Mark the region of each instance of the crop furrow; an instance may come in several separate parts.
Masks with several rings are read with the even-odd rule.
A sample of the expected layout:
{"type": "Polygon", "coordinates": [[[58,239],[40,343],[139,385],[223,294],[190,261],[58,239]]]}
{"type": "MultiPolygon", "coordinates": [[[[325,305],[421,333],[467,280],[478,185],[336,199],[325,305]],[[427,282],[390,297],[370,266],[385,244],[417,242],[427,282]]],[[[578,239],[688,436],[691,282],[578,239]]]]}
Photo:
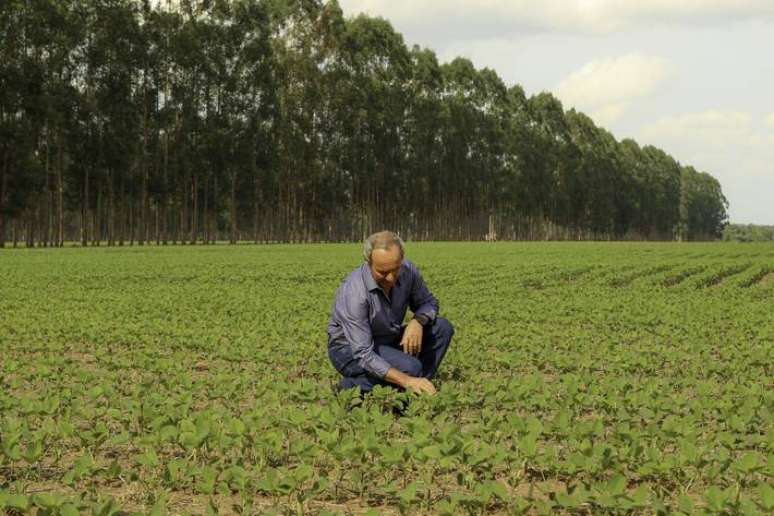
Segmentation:
{"type": "Polygon", "coordinates": [[[705,265],[702,265],[694,267],[682,271],[676,274],[667,277],[662,281],[662,285],[666,287],[670,287],[675,286],[681,283],[690,277],[700,273],[704,271],[708,267],[705,265]]]}
{"type": "Polygon", "coordinates": [[[566,270],[554,275],[553,279],[566,283],[570,282],[575,281],[587,275],[599,267],[596,265],[589,265],[591,266],[579,267],[581,268],[566,270]]]}
{"type": "Polygon", "coordinates": [[[589,275],[586,279],[591,279],[603,283],[609,283],[612,279],[621,275],[628,273],[636,268],[636,265],[625,265],[618,267],[613,267],[608,265],[589,275]]]}
{"type": "Polygon", "coordinates": [[[610,286],[620,288],[628,285],[639,278],[643,278],[664,272],[672,268],[674,265],[660,265],[641,270],[636,271],[633,273],[620,277],[613,278],[608,284],[610,286]]]}
{"type": "Polygon", "coordinates": [[[712,274],[700,279],[696,284],[696,288],[708,288],[719,284],[727,278],[737,274],[749,268],[752,264],[748,263],[725,267],[712,274]]]}
{"type": "Polygon", "coordinates": [[[762,286],[774,286],[774,272],[769,268],[768,272],[760,277],[755,284],[762,286]]]}
{"type": "Polygon", "coordinates": [[[736,283],[736,286],[740,288],[749,288],[763,281],[766,277],[768,275],[772,273],[772,268],[768,266],[762,266],[758,268],[753,268],[747,273],[739,276],[741,276],[736,283]]]}

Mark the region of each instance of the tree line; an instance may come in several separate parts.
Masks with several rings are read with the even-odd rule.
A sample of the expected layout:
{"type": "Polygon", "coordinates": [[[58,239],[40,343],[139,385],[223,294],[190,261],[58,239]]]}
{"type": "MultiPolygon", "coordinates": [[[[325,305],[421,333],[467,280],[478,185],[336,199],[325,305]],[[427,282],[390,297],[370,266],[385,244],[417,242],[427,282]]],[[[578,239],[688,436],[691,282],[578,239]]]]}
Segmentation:
{"type": "Polygon", "coordinates": [[[336,1],[302,0],[4,0],[0,8],[0,245],[57,246],[71,240],[90,245],[238,242],[353,241],[381,228],[392,228],[408,239],[716,239],[727,220],[727,203],[716,178],[682,164],[662,150],[627,139],[619,141],[581,112],[568,110],[549,92],[528,96],[519,85],[507,86],[492,69],[477,69],[463,57],[441,64],[432,50],[408,46],[385,19],[363,16],[345,17],[336,1]]]}
{"type": "Polygon", "coordinates": [[[774,241],[774,225],[735,224],[729,224],[723,229],[722,238],[725,241],[747,242],[766,241],[774,241]]]}

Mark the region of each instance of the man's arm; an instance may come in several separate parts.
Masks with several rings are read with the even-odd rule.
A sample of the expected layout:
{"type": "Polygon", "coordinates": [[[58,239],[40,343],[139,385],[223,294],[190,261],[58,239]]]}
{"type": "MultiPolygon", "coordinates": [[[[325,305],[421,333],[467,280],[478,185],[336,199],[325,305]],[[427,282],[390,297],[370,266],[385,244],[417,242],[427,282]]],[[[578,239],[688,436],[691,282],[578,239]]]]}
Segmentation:
{"type": "Polygon", "coordinates": [[[435,322],[438,312],[438,302],[425,284],[421,274],[415,264],[409,263],[410,270],[412,274],[412,282],[408,300],[409,302],[409,307],[414,314],[413,318],[408,324],[404,331],[401,345],[406,353],[414,355],[418,354],[421,350],[424,330],[424,326],[435,322]]]}
{"type": "Polygon", "coordinates": [[[438,313],[439,305],[437,300],[427,287],[418,268],[413,264],[414,279],[409,298],[409,306],[415,317],[423,326],[429,323],[434,323],[438,313]]]}
{"type": "Polygon", "coordinates": [[[351,347],[353,355],[363,369],[380,378],[384,378],[390,368],[390,364],[375,352],[371,328],[370,326],[368,304],[365,296],[354,289],[350,289],[345,286],[338,292],[334,310],[343,330],[346,340],[351,347]]]}

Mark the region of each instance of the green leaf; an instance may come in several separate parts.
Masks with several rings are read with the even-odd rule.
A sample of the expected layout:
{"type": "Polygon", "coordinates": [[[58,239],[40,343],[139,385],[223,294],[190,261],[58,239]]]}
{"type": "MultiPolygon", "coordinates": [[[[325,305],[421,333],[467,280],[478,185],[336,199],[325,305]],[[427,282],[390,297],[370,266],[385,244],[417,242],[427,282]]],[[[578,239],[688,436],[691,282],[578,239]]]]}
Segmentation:
{"type": "Polygon", "coordinates": [[[711,486],[704,494],[703,498],[709,509],[714,512],[720,512],[724,510],[729,499],[726,493],[716,486],[711,486]]]}
{"type": "Polygon", "coordinates": [[[626,478],[622,475],[617,475],[612,478],[606,483],[606,492],[614,496],[618,496],[624,494],[626,490],[627,483],[626,478]]]}
{"type": "Polygon", "coordinates": [[[314,469],[310,465],[306,464],[302,464],[293,470],[292,474],[297,483],[302,483],[309,479],[315,474],[314,469]]]}
{"type": "Polygon", "coordinates": [[[760,502],[759,504],[762,509],[767,512],[774,511],[774,487],[767,483],[763,483],[758,486],[758,494],[760,498],[760,502]]]}
{"type": "Polygon", "coordinates": [[[79,516],[80,512],[74,504],[70,503],[64,503],[59,509],[59,516],[79,516]]]}
{"type": "Polygon", "coordinates": [[[44,509],[53,509],[58,507],[63,501],[60,496],[54,494],[48,493],[38,493],[32,496],[32,503],[37,506],[44,509]]]}
{"type": "Polygon", "coordinates": [[[641,508],[647,506],[648,500],[650,495],[650,491],[648,487],[643,484],[638,487],[630,496],[631,503],[630,505],[634,507],[641,508]]]}
{"type": "Polygon", "coordinates": [[[106,500],[98,502],[94,505],[94,512],[95,516],[113,516],[118,514],[121,512],[120,508],[113,498],[111,497],[106,500]]]}
{"type": "Polygon", "coordinates": [[[442,455],[441,452],[440,447],[436,445],[430,445],[425,447],[421,450],[423,455],[428,458],[433,459],[440,459],[442,455]]]}
{"type": "Polygon", "coordinates": [[[4,507],[14,509],[21,511],[27,511],[30,506],[30,501],[28,497],[20,494],[16,494],[4,493],[0,492],[0,507],[4,507]]]}
{"type": "Polygon", "coordinates": [[[38,461],[42,455],[44,450],[43,441],[38,439],[29,444],[23,455],[24,459],[29,463],[33,463],[38,461]]]}
{"type": "Polygon", "coordinates": [[[748,474],[754,472],[762,467],[758,457],[755,453],[749,452],[739,458],[734,462],[732,467],[737,471],[744,474],[748,474]]]}
{"type": "Polygon", "coordinates": [[[693,500],[684,495],[680,495],[680,496],[677,500],[677,508],[686,514],[693,514],[694,511],[693,500]]]}
{"type": "Polygon", "coordinates": [[[167,504],[168,500],[166,496],[162,494],[157,499],[150,511],[148,516],[166,516],[168,513],[167,508],[167,504]]]}
{"type": "Polygon", "coordinates": [[[159,465],[160,461],[154,449],[150,448],[143,453],[135,457],[135,461],[141,466],[154,467],[159,465]]]}
{"type": "Polygon", "coordinates": [[[405,504],[410,504],[416,500],[417,496],[418,485],[416,482],[412,482],[398,492],[397,495],[400,500],[405,504]]]}
{"type": "Polygon", "coordinates": [[[495,480],[486,480],[482,485],[484,492],[494,496],[504,501],[508,498],[508,494],[507,490],[503,484],[495,480]]]}
{"type": "Polygon", "coordinates": [[[214,491],[217,478],[217,472],[213,467],[205,466],[200,469],[199,480],[195,486],[198,492],[204,494],[212,494],[214,491]]]}
{"type": "Polygon", "coordinates": [[[537,452],[537,436],[531,433],[526,435],[518,441],[519,448],[522,453],[526,457],[531,458],[536,456],[537,452]]]}

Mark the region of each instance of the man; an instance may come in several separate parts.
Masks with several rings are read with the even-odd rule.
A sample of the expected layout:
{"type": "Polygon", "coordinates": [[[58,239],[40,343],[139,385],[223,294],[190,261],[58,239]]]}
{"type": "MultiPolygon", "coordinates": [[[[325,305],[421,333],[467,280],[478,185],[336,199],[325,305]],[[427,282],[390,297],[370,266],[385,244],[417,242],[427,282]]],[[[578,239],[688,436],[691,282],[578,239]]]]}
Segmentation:
{"type": "Polygon", "coordinates": [[[416,265],[404,257],[404,246],[400,237],[391,231],[383,231],[367,237],[364,247],[365,262],[347,277],[337,291],[328,330],[328,352],[332,364],[343,377],[337,386],[338,390],[358,387],[364,392],[368,392],[376,385],[393,385],[419,393],[435,394],[436,388],[431,382],[449,346],[454,330],[448,320],[438,316],[438,302],[426,286],[416,265]],[[406,326],[402,325],[408,306],[414,316],[406,326]]]}

